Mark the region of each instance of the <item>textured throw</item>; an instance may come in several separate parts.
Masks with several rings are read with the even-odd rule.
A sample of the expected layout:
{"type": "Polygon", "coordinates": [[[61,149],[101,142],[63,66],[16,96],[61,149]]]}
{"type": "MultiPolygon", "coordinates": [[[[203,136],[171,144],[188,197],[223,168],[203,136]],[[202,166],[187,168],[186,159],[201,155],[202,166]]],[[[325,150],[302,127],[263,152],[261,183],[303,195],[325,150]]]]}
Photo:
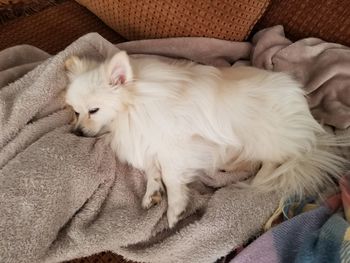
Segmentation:
{"type": "MultiPolygon", "coordinates": [[[[237,60],[252,58],[252,64],[274,70],[288,70],[288,68],[275,68],[265,61],[271,61],[286,48],[290,47],[292,43],[276,44],[278,48],[264,44],[266,39],[279,39],[282,29],[273,28],[264,32],[255,40],[253,50],[251,44],[201,38],[186,38],[143,41],[124,43],[116,47],[98,35],[93,33],[79,39],[60,53],[52,57],[36,48],[28,46],[17,46],[0,52],[0,245],[0,262],[58,262],[109,250],[135,261],[152,262],[212,262],[248,241],[251,237],[260,233],[265,223],[279,204],[277,194],[261,195],[237,191],[231,183],[235,179],[230,176],[220,174],[208,181],[206,186],[200,183],[193,185],[191,201],[186,217],[174,230],[168,230],[166,220],[166,200],[149,210],[142,210],[141,202],[145,189],[145,179],[141,172],[118,162],[109,148],[99,139],[77,137],[70,133],[71,112],[65,108],[61,93],[67,85],[67,79],[63,69],[63,61],[70,55],[90,56],[102,59],[110,56],[120,48],[132,53],[152,54],[191,59],[198,62],[220,66],[229,66],[237,60]]],[[[312,74],[307,79],[317,78],[320,74],[311,64],[308,69],[312,74]]],[[[316,56],[312,46],[305,48],[316,56]]],[[[293,64],[294,53],[288,57],[293,64]]],[[[340,63],[347,56],[339,56],[340,63]]],[[[337,111],[332,111],[335,119],[338,115],[337,111]]],[[[345,93],[345,89],[335,91],[345,93]]],[[[348,51],[346,47],[341,46],[344,51],[348,51]]]]}
{"type": "Polygon", "coordinates": [[[285,207],[284,214],[284,222],[273,228],[264,234],[238,254],[230,263],[251,263],[255,262],[266,263],[325,263],[350,262],[350,192],[349,177],[344,177],[340,184],[341,193],[332,196],[321,206],[311,202],[307,202],[293,206],[289,205],[285,207]]]}

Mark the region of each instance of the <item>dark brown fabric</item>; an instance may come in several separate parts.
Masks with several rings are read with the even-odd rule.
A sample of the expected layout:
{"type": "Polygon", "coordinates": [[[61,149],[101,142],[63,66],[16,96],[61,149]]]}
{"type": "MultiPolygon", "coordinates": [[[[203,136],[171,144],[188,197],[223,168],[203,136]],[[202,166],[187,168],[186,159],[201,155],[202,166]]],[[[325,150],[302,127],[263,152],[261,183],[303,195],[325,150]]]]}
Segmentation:
{"type": "Polygon", "coordinates": [[[133,263],[133,262],[123,259],[122,257],[109,252],[104,252],[99,254],[84,258],[76,259],[65,263],[133,263]]]}
{"type": "Polygon", "coordinates": [[[25,16],[0,26],[0,50],[4,49],[11,46],[22,44],[29,44],[53,54],[63,49],[72,42],[84,34],[91,32],[97,32],[108,40],[114,43],[124,42],[123,38],[107,26],[93,14],[83,7],[71,0],[72,1],[66,1],[59,5],[50,7],[36,14],[26,17],[25,16]]]}
{"type": "Polygon", "coordinates": [[[222,39],[241,41],[246,38],[257,21],[264,12],[270,0],[210,0],[159,0],[155,1],[143,0],[109,0],[105,1],[83,0],[78,0],[79,3],[85,6],[99,17],[108,25],[127,39],[131,40],[155,38],[175,37],[188,36],[196,36],[213,37],[222,39]]]}
{"type": "Polygon", "coordinates": [[[110,252],[105,252],[98,254],[83,258],[77,259],[71,261],[67,261],[64,263],[137,263],[135,262],[129,261],[125,259],[118,255],[114,254],[110,252]]]}
{"type": "Polygon", "coordinates": [[[294,41],[307,37],[317,37],[330,42],[334,42],[350,46],[350,4],[349,0],[273,0],[261,19],[254,29],[254,33],[264,28],[280,24],[284,26],[287,37],[294,41]]]}

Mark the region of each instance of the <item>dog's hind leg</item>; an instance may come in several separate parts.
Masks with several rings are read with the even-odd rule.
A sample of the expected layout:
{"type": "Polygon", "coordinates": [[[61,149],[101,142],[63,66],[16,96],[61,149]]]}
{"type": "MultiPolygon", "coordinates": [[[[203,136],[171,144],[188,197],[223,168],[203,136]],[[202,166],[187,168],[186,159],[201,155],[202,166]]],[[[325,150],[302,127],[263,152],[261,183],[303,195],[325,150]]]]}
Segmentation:
{"type": "Polygon", "coordinates": [[[174,227],[179,220],[183,214],[187,206],[188,202],[188,189],[185,182],[182,181],[182,172],[178,170],[174,169],[162,169],[162,175],[163,181],[166,187],[168,203],[167,214],[168,223],[170,228],[174,227]]]}

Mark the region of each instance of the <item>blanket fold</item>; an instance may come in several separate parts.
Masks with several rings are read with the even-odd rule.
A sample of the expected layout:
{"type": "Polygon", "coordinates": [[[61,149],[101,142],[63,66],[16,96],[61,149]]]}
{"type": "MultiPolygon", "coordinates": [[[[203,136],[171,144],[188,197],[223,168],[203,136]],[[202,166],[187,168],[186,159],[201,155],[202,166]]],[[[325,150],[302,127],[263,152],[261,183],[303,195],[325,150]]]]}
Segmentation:
{"type": "Polygon", "coordinates": [[[308,98],[310,107],[314,117],[322,123],[341,129],[347,129],[350,125],[350,75],[349,71],[350,63],[350,48],[336,43],[329,43],[317,38],[308,38],[300,40],[294,43],[285,38],[282,26],[276,26],[259,32],[253,37],[254,50],[252,54],[252,65],[262,68],[266,68],[271,70],[288,72],[296,77],[303,85],[308,98]]]}

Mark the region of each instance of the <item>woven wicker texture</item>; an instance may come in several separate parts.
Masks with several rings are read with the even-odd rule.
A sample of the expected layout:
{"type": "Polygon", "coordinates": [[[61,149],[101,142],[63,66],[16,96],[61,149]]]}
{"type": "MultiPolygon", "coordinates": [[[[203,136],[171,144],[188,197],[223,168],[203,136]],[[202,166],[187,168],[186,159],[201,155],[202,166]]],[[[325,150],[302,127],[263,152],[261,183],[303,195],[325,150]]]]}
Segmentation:
{"type": "Polygon", "coordinates": [[[22,5],[31,4],[42,4],[46,2],[55,2],[55,0],[0,0],[0,9],[3,8],[4,8],[12,7],[18,4],[24,4],[22,5]]]}
{"type": "Polygon", "coordinates": [[[254,30],[255,32],[260,29],[279,24],[284,25],[287,36],[293,40],[311,36],[321,38],[327,41],[341,43],[346,45],[350,45],[350,0],[272,0],[272,2],[254,30]]]}
{"type": "Polygon", "coordinates": [[[9,5],[21,3],[28,3],[37,2],[40,0],[0,0],[0,8],[3,5],[9,5]]]}
{"type": "Polygon", "coordinates": [[[264,12],[270,0],[162,0],[105,0],[101,1],[87,0],[78,0],[79,3],[85,6],[99,17],[108,25],[124,37],[130,40],[152,38],[178,37],[181,36],[201,36],[232,40],[244,40],[247,36],[257,21],[264,12]]]}
{"type": "Polygon", "coordinates": [[[17,0],[13,1],[5,0],[0,0],[0,25],[6,23],[11,20],[17,19],[18,17],[27,16],[37,13],[51,6],[54,6],[65,1],[66,0],[17,0]]]}
{"type": "Polygon", "coordinates": [[[58,5],[49,7],[43,11],[27,17],[22,17],[9,22],[4,25],[0,26],[0,50],[14,45],[23,44],[28,44],[33,45],[46,51],[53,54],[63,49],[73,41],[85,34],[91,32],[97,32],[110,41],[116,43],[124,41],[124,39],[107,26],[93,14],[83,7],[78,4],[74,1],[66,1],[58,5]]]}

